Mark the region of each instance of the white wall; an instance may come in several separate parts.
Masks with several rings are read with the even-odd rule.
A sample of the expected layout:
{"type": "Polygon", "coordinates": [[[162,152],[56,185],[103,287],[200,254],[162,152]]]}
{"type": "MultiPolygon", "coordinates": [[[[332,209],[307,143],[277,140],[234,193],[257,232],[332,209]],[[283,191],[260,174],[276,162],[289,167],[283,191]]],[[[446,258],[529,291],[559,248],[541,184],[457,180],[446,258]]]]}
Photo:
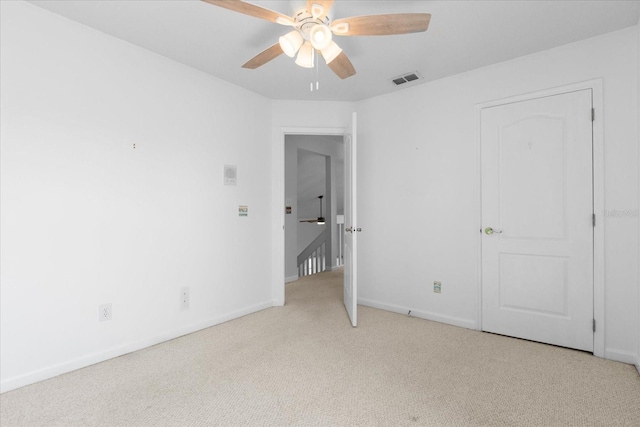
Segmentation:
{"type": "Polygon", "coordinates": [[[271,191],[270,142],[269,100],[22,2],[2,2],[1,7],[1,222],[1,387],[4,391],[112,357],[272,305],[271,266],[267,253],[271,252],[271,191]],[[238,183],[235,187],[223,185],[223,164],[238,165],[238,183]],[[98,304],[113,303],[113,320],[98,323],[98,304]],[[190,286],[191,309],[180,311],[180,287],[190,286]],[[238,217],[239,204],[249,205],[249,217],[238,217]]]}
{"type": "MultiPolygon", "coordinates": [[[[637,39],[637,76],[638,94],[637,98],[638,102],[638,110],[640,113],[640,19],[636,27],[637,39]]],[[[636,360],[636,367],[640,373],[640,275],[639,273],[638,294],[638,315],[637,319],[638,327],[637,349],[636,360]]],[[[640,120],[638,120],[638,145],[639,149],[638,170],[640,171],[640,120]]],[[[639,228],[639,234],[640,232],[640,213],[638,218],[639,228]]],[[[638,197],[640,201],[640,182],[638,188],[639,192],[638,197]]],[[[639,249],[639,258],[640,256],[640,247],[639,249]]],[[[640,257],[638,263],[640,266],[640,257]]],[[[639,238],[639,245],[640,243],[640,236],[639,238]]],[[[640,178],[640,172],[639,173],[639,180],[640,178]]]]}
{"type": "MultiPolygon", "coordinates": [[[[359,225],[366,231],[359,235],[359,302],[407,313],[410,308],[415,315],[477,329],[479,301],[479,183],[476,104],[602,77],[604,89],[604,110],[595,113],[604,116],[605,210],[630,210],[638,208],[638,176],[637,29],[630,28],[616,32],[414,87],[359,103],[358,182],[367,184],[359,186],[359,225]],[[431,292],[433,280],[442,280],[442,295],[431,292]]],[[[636,360],[638,329],[638,221],[630,218],[607,218],[605,224],[605,281],[606,357],[632,363],[636,360]]]]}

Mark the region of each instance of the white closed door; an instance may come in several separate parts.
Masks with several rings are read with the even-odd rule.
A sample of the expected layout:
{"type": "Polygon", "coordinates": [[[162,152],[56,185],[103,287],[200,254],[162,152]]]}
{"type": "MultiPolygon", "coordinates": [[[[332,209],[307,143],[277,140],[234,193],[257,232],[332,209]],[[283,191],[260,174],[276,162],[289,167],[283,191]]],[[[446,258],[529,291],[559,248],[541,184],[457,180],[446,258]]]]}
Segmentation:
{"type": "Polygon", "coordinates": [[[482,330],[582,350],[593,351],[593,237],[592,92],[588,89],[481,109],[482,233],[482,330]]]}
{"type": "Polygon", "coordinates": [[[345,146],[345,248],[344,259],[344,284],[343,297],[345,307],[353,327],[357,327],[357,233],[359,229],[357,227],[356,197],[357,193],[356,182],[356,114],[354,111],[351,122],[347,129],[344,140],[345,146]]]}

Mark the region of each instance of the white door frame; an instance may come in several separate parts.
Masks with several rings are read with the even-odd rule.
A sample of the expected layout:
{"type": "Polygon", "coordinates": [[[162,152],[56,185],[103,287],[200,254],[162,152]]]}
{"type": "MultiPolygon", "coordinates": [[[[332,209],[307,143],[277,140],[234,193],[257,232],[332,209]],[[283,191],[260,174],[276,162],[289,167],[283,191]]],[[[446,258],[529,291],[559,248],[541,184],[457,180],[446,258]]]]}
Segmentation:
{"type": "Polygon", "coordinates": [[[272,159],[273,170],[272,199],[273,203],[272,210],[272,283],[273,306],[281,306],[285,305],[285,274],[284,270],[285,254],[285,210],[285,139],[287,135],[331,135],[344,136],[345,128],[317,128],[295,127],[282,127],[274,144],[272,159]]]}
{"type": "Polygon", "coordinates": [[[476,188],[478,212],[477,227],[478,232],[477,243],[478,253],[477,263],[478,267],[477,276],[478,289],[477,302],[477,329],[482,330],[482,253],[481,235],[482,219],[481,154],[481,109],[512,103],[524,101],[587,89],[592,89],[592,104],[595,111],[595,118],[593,122],[593,208],[596,215],[596,224],[594,228],[593,281],[594,285],[593,312],[597,327],[594,336],[594,356],[605,358],[605,315],[604,232],[604,145],[603,122],[603,88],[602,78],[577,83],[510,97],[502,99],[476,104],[476,171],[477,181],[476,188]]]}

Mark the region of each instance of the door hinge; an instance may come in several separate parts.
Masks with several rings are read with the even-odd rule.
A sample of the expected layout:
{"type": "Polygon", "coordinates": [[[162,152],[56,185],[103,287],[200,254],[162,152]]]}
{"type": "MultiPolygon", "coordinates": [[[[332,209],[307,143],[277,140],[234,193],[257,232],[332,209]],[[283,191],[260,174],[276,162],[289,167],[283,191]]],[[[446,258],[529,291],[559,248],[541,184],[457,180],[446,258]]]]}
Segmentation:
{"type": "Polygon", "coordinates": [[[594,214],[596,213],[592,214],[592,221],[593,227],[596,227],[596,214],[594,214]]]}
{"type": "Polygon", "coordinates": [[[595,110],[593,107],[591,110],[591,118],[592,122],[595,121],[595,110]]]}
{"type": "Polygon", "coordinates": [[[593,332],[596,332],[596,321],[597,320],[593,319],[593,332]]]}

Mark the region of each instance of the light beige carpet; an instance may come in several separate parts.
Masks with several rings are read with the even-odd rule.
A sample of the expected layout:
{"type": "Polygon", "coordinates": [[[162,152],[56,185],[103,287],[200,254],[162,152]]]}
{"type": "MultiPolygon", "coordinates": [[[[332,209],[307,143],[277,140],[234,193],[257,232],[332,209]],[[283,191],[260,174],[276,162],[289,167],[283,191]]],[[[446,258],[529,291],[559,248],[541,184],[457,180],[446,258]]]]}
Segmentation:
{"type": "Polygon", "coordinates": [[[280,426],[289,425],[328,426],[640,426],[640,379],[634,366],[602,360],[585,353],[450,326],[359,306],[359,328],[350,328],[342,302],[342,272],[319,274],[287,285],[287,306],[272,308],[144,350],[0,395],[0,421],[2,426],[280,426]]]}

